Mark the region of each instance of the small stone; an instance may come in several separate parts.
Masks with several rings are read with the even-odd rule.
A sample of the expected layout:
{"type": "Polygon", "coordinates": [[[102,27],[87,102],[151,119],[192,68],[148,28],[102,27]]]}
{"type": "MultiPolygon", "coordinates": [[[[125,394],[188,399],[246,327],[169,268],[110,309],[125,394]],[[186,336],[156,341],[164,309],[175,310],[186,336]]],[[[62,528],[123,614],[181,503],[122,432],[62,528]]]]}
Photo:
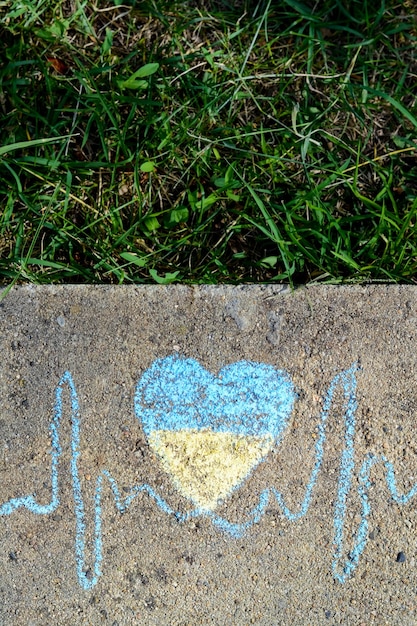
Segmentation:
{"type": "Polygon", "coordinates": [[[404,553],[402,551],[398,553],[396,560],[396,562],[401,563],[405,562],[406,561],[406,557],[404,553]]]}
{"type": "Polygon", "coordinates": [[[153,596],[149,596],[145,601],[145,605],[148,610],[153,611],[156,607],[156,602],[154,597],[153,596]]]}
{"type": "Polygon", "coordinates": [[[87,569],[85,572],[85,575],[88,580],[92,580],[94,576],[93,571],[91,569],[87,569]]]}

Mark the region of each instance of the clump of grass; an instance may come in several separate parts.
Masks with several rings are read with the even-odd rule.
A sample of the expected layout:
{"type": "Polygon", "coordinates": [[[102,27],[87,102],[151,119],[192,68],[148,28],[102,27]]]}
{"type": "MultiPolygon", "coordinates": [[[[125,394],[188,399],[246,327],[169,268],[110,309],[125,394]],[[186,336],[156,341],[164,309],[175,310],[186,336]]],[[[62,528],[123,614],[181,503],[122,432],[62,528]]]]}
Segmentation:
{"type": "Polygon", "coordinates": [[[0,29],[3,45],[0,55],[0,275],[3,281],[140,283],[147,282],[357,281],[361,280],[416,281],[417,255],[416,80],[416,18],[413,2],[325,0],[321,2],[211,2],[187,3],[160,1],[125,4],[95,1],[1,0],[0,29]]]}

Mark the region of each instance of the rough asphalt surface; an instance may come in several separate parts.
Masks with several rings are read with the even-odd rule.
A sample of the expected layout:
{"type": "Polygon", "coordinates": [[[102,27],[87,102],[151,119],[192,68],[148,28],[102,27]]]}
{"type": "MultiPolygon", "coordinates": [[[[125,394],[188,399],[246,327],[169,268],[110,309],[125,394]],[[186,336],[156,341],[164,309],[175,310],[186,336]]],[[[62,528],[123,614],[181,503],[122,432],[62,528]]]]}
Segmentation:
{"type": "Polygon", "coordinates": [[[285,288],[268,286],[226,287],[147,286],[143,287],[26,287],[14,288],[0,304],[0,622],[1,626],[48,625],[248,625],[415,625],[417,621],[416,531],[417,475],[417,289],[401,286],[285,288]]]}

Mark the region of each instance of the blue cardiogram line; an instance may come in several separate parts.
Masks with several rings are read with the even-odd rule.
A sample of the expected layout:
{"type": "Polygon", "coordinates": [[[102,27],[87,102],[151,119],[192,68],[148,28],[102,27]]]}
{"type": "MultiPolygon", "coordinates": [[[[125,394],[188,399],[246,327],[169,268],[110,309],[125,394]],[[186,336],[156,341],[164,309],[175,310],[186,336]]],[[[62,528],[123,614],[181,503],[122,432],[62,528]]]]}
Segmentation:
{"type": "Polygon", "coordinates": [[[139,494],[144,493],[151,497],[162,511],[175,517],[180,523],[199,516],[209,517],[216,526],[236,538],[243,536],[250,527],[261,519],[271,499],[275,498],[285,517],[294,522],[306,515],[311,503],[312,493],[318,478],[322,463],[326,438],[326,426],[336,389],[341,386],[345,402],[344,425],[344,448],[342,452],[334,514],[334,543],[336,547],[332,564],[333,576],[343,584],[356,568],[368,539],[368,519],[371,509],[369,501],[370,475],[374,465],[381,463],[385,470],[386,483],[393,500],[402,505],[406,504],[417,494],[417,483],[405,494],[400,494],[397,489],[394,467],[384,456],[367,455],[360,469],[358,493],[361,504],[361,520],[356,534],[352,537],[353,547],[343,563],[344,547],[346,543],[344,528],[347,510],[347,501],[354,471],[354,450],[356,399],[356,364],[340,373],[334,377],[326,394],[318,428],[318,436],[315,446],[315,456],[313,468],[301,504],[296,512],[291,511],[285,503],[283,495],[274,487],[267,488],[259,495],[259,503],[248,515],[245,522],[233,523],[211,511],[197,509],[184,513],[174,510],[146,483],[134,486],[127,497],[122,498],[116,482],[107,470],[103,470],[97,478],[94,499],[94,565],[91,573],[86,567],[85,556],[86,531],[85,508],[78,467],[80,452],[80,418],[78,398],[72,375],[68,371],[62,376],[57,387],[53,421],[50,426],[52,440],[51,459],[51,501],[47,504],[38,503],[34,494],[11,499],[0,506],[0,515],[10,515],[21,507],[39,515],[49,515],[59,507],[59,458],[62,452],[59,435],[63,410],[62,405],[62,395],[65,385],[69,386],[71,406],[71,471],[75,518],[75,554],[77,575],[81,587],[87,590],[95,586],[100,576],[103,557],[102,534],[102,513],[101,502],[104,478],[110,484],[117,510],[124,513],[139,494]]]}

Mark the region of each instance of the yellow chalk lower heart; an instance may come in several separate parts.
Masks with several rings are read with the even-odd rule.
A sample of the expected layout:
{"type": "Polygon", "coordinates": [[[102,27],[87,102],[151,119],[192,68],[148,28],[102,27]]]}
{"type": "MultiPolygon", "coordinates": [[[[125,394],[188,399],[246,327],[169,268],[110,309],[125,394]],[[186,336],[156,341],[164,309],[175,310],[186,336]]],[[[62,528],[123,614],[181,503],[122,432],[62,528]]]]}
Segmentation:
{"type": "Polygon", "coordinates": [[[150,433],[148,439],[150,446],[159,457],[166,472],[172,476],[176,487],[184,496],[190,499],[200,508],[204,510],[213,511],[221,500],[227,496],[241,483],[272,448],[274,441],[273,437],[267,435],[259,437],[220,432],[214,432],[209,429],[200,430],[194,429],[182,429],[177,431],[167,430],[155,430],[150,433]]]}

